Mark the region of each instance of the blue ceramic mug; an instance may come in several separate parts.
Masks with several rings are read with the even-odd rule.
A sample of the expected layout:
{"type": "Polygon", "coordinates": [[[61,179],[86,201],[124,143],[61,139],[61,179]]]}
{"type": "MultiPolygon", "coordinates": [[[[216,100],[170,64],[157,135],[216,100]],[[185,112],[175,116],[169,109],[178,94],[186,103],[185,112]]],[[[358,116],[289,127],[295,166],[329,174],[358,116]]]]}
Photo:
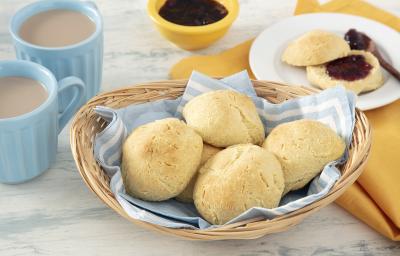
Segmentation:
{"type": "MultiPolygon", "coordinates": [[[[57,0],[35,2],[19,10],[13,17],[10,24],[10,32],[12,36],[17,58],[20,59],[35,62],[48,68],[55,76],[57,80],[61,79],[68,76],[75,76],[83,80],[85,84],[85,99],[88,100],[98,93],[101,84],[103,56],[103,23],[101,15],[93,2],[89,2],[57,0]],[[88,38],[76,44],[69,45],[64,47],[44,47],[32,44],[25,41],[19,36],[19,31],[22,24],[29,18],[34,15],[42,12],[56,9],[65,10],[71,10],[80,12],[88,17],[95,23],[96,27],[95,32],[88,38]]],[[[60,98],[60,109],[63,110],[72,97],[67,93],[60,98]]]]}
{"type": "Polygon", "coordinates": [[[47,99],[38,107],[32,111],[12,118],[0,118],[0,182],[12,184],[20,183],[31,179],[39,175],[49,168],[50,164],[55,160],[57,149],[57,138],[59,133],[73,115],[79,106],[83,102],[84,90],[84,84],[81,79],[74,77],[66,77],[58,82],[52,73],[44,67],[28,61],[15,60],[13,61],[0,61],[0,77],[6,77],[13,76],[29,78],[37,81],[45,87],[48,95],[47,99]],[[63,112],[59,113],[59,108],[58,99],[64,94],[69,92],[73,95],[70,102],[63,112]]]}

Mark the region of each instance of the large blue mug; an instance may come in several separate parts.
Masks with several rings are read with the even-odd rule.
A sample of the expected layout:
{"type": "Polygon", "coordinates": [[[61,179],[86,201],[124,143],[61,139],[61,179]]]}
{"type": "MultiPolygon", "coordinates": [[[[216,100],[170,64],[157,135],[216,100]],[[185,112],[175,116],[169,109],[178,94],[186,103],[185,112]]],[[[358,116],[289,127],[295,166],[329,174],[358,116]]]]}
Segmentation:
{"type": "MultiPolygon", "coordinates": [[[[85,84],[85,99],[88,100],[98,93],[101,84],[103,56],[103,23],[101,15],[93,2],[86,1],[84,2],[79,1],[51,0],[39,1],[26,6],[15,13],[11,20],[10,27],[10,32],[12,36],[17,58],[34,62],[46,67],[54,74],[57,80],[61,79],[68,76],[75,76],[83,80],[85,84]],[[78,43],[62,47],[44,47],[32,44],[25,41],[19,36],[19,31],[22,24],[29,18],[39,13],[50,10],[70,10],[79,12],[87,16],[95,23],[96,27],[95,31],[86,39],[78,43]]],[[[63,110],[72,97],[67,93],[60,98],[60,109],[63,110]]]]}
{"type": "Polygon", "coordinates": [[[57,142],[58,135],[83,101],[84,91],[84,84],[81,79],[74,77],[67,77],[57,82],[56,78],[49,70],[44,67],[32,62],[17,60],[11,61],[0,61],[0,77],[23,77],[32,79],[38,82],[44,86],[47,92],[48,97],[40,106],[30,112],[15,117],[7,118],[0,118],[0,182],[4,183],[13,184],[24,182],[33,178],[39,175],[49,168],[51,163],[55,160],[57,149],[57,142]],[[58,99],[66,93],[70,93],[72,97],[69,103],[60,114],[59,109],[58,99]]]}

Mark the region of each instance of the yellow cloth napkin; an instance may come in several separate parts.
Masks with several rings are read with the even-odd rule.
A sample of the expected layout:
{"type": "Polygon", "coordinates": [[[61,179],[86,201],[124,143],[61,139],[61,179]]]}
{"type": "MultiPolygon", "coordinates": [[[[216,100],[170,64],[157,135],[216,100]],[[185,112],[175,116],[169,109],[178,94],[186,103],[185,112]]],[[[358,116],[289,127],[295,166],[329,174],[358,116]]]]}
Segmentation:
{"type": "MultiPolygon", "coordinates": [[[[376,230],[390,239],[400,241],[400,100],[387,106],[366,113],[373,128],[373,136],[371,156],[363,173],[354,185],[353,185],[335,202],[376,230]]],[[[175,79],[188,78],[194,69],[212,76],[226,76],[247,68],[253,78],[248,62],[248,55],[252,40],[249,40],[233,48],[213,56],[195,56],[184,59],[175,65],[170,72],[170,78],[175,79]]],[[[376,20],[400,31],[400,19],[397,17],[362,0],[334,0],[322,5],[316,0],[298,0],[295,14],[315,12],[335,12],[346,13],[365,17],[376,20]]]]}

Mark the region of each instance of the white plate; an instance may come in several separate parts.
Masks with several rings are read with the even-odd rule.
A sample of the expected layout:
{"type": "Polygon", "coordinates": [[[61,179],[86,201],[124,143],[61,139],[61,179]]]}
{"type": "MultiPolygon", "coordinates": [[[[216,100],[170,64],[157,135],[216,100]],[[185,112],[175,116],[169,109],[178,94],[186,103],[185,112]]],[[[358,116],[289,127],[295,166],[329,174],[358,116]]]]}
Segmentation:
{"type": "MultiPolygon", "coordinates": [[[[275,81],[295,85],[311,86],[306,77],[306,73],[304,68],[293,67],[281,62],[281,56],[288,43],[303,34],[314,29],[321,29],[333,32],[343,37],[350,28],[354,28],[365,33],[375,41],[386,60],[397,68],[400,68],[400,34],[396,31],[388,27],[377,22],[356,16],[342,14],[324,13],[317,14],[309,14],[290,17],[265,29],[254,41],[250,50],[249,58],[250,66],[257,79],[275,81]]],[[[385,84],[377,90],[359,95],[357,99],[357,107],[363,110],[366,110],[380,107],[390,103],[400,98],[400,83],[384,70],[385,84]]]]}

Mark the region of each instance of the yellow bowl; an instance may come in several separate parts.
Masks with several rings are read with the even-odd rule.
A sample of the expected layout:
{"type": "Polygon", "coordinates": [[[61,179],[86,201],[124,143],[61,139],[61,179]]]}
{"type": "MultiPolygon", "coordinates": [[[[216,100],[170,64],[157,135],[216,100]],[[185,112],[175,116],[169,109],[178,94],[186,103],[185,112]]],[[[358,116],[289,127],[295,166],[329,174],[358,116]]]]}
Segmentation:
{"type": "Polygon", "coordinates": [[[201,26],[184,26],[173,23],[166,20],[159,15],[159,10],[164,4],[166,0],[148,0],[147,11],[157,28],[164,37],[179,47],[188,50],[192,50],[201,49],[207,47],[216,41],[224,35],[238,16],[239,8],[238,0],[215,0],[224,5],[228,11],[228,14],[222,19],[212,24],[201,26]]]}

